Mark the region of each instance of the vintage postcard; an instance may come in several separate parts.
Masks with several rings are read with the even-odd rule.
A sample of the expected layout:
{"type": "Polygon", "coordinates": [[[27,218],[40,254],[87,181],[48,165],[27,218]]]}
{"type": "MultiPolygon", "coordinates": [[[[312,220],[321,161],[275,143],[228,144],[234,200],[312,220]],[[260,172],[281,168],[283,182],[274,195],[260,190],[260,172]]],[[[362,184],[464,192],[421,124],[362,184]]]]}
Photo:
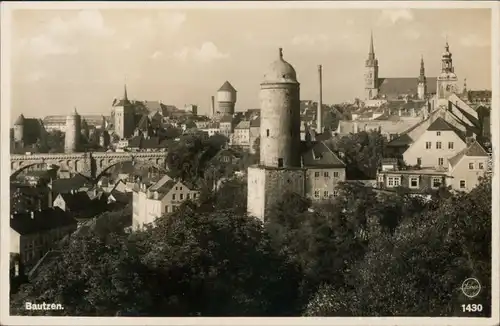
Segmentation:
{"type": "Polygon", "coordinates": [[[1,194],[1,323],[7,325],[195,325],[243,324],[248,325],[424,325],[494,325],[499,323],[499,233],[498,160],[500,88],[500,4],[491,2],[150,2],[10,2],[1,4],[1,194]]]}

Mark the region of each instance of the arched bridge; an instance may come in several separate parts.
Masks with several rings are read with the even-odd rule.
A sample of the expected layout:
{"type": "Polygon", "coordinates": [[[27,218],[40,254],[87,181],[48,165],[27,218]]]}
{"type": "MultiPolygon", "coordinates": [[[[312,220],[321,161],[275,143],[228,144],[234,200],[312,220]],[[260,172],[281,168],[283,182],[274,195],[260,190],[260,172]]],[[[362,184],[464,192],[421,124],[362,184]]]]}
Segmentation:
{"type": "Polygon", "coordinates": [[[97,179],[108,169],[120,163],[127,162],[133,162],[158,168],[160,170],[166,171],[166,152],[94,152],[90,153],[77,153],[65,154],[61,153],[43,154],[30,154],[24,155],[10,154],[11,166],[11,178],[16,176],[28,167],[55,165],[73,172],[78,173],[93,179],[97,179]]]}

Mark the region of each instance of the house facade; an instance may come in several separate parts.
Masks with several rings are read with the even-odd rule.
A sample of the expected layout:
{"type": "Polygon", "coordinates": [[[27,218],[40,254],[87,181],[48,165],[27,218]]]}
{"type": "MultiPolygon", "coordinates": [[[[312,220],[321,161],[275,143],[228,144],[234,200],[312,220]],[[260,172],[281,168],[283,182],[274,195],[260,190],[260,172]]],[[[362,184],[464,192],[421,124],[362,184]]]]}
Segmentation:
{"type": "Polygon", "coordinates": [[[460,152],[449,160],[449,165],[448,169],[451,177],[450,184],[454,190],[469,192],[479,184],[481,178],[485,176],[489,168],[488,165],[490,156],[482,146],[478,142],[474,141],[464,150],[460,152]]]}
{"type": "Polygon", "coordinates": [[[448,160],[462,150],[466,148],[466,142],[465,137],[462,132],[444,120],[443,118],[439,117],[432,123],[422,135],[415,140],[403,154],[403,158],[405,163],[410,166],[431,167],[448,167],[448,160]]]}
{"type": "Polygon", "coordinates": [[[156,218],[160,217],[166,213],[171,213],[186,200],[197,200],[199,196],[199,191],[195,190],[193,186],[189,186],[179,181],[175,181],[168,178],[163,178],[155,184],[149,187],[143,183],[137,185],[132,194],[132,228],[136,229],[140,228],[145,224],[153,223],[156,218]]]}
{"type": "Polygon", "coordinates": [[[77,228],[77,221],[68,214],[59,208],[49,208],[43,210],[17,214],[11,214],[10,225],[10,252],[18,257],[19,264],[25,267],[31,267],[44,255],[58,243],[61,239],[70,234],[77,228]]]}

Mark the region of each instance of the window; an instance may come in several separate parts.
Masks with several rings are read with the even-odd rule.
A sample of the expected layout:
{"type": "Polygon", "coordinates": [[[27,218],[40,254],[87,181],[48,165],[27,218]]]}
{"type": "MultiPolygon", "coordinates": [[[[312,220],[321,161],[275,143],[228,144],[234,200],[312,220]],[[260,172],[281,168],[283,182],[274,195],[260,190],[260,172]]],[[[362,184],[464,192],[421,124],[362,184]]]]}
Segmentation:
{"type": "Polygon", "coordinates": [[[387,186],[390,187],[396,187],[400,186],[400,178],[398,177],[388,177],[387,180],[387,186]]]}
{"type": "Polygon", "coordinates": [[[266,136],[269,137],[270,132],[268,128],[266,131],[266,136]]]}
{"type": "Polygon", "coordinates": [[[454,149],[454,143],[452,142],[448,142],[448,149],[454,149]]]}
{"type": "Polygon", "coordinates": [[[466,188],[466,181],[464,180],[460,180],[460,188],[462,189],[466,188]]]}
{"type": "Polygon", "coordinates": [[[197,198],[197,193],[193,193],[193,197],[194,199],[197,198]]]}
{"type": "Polygon", "coordinates": [[[444,158],[438,158],[438,164],[439,166],[443,166],[444,164],[444,158]]]}
{"type": "Polygon", "coordinates": [[[339,194],[338,190],[333,190],[333,197],[337,197],[339,194]]]}
{"type": "Polygon", "coordinates": [[[326,198],[330,197],[329,196],[329,192],[328,191],[324,191],[323,193],[323,197],[326,198]]]}
{"type": "Polygon", "coordinates": [[[318,191],[314,191],[314,196],[315,198],[319,198],[320,196],[320,192],[318,191]]]}
{"type": "Polygon", "coordinates": [[[315,178],[318,178],[320,176],[320,172],[315,172],[315,175],[314,173],[315,178]]]}
{"type": "Polygon", "coordinates": [[[180,200],[183,200],[184,195],[181,193],[180,196],[180,200]]]}
{"type": "Polygon", "coordinates": [[[324,176],[325,178],[329,178],[329,172],[324,172],[324,176]]]}
{"type": "Polygon", "coordinates": [[[431,142],[426,142],[426,149],[431,149],[431,142]]]}
{"type": "Polygon", "coordinates": [[[190,200],[188,199],[190,199],[190,194],[188,192],[186,199],[190,200]]]}
{"type": "Polygon", "coordinates": [[[439,132],[438,130],[436,133],[436,136],[440,136],[441,134],[440,130],[439,132]]]}
{"type": "Polygon", "coordinates": [[[441,185],[441,178],[439,177],[433,177],[432,180],[432,185],[431,183],[432,188],[434,188],[435,189],[440,187],[441,185]]]}
{"type": "Polygon", "coordinates": [[[469,163],[469,169],[472,170],[474,169],[474,163],[469,163]]]}
{"type": "Polygon", "coordinates": [[[478,168],[482,170],[484,169],[484,164],[482,163],[478,163],[478,168]]]}
{"type": "Polygon", "coordinates": [[[172,200],[175,200],[176,198],[176,194],[172,194],[172,200]]]}
{"type": "Polygon", "coordinates": [[[224,156],[223,158],[223,162],[229,162],[230,160],[231,159],[227,156],[224,156]]]}
{"type": "Polygon", "coordinates": [[[421,166],[422,162],[422,158],[418,157],[417,160],[417,165],[420,166],[421,166]]]}
{"type": "Polygon", "coordinates": [[[419,177],[410,177],[409,182],[409,187],[412,188],[418,188],[419,186],[419,177]]]}
{"type": "Polygon", "coordinates": [[[283,158],[278,158],[278,167],[281,167],[279,168],[283,167],[283,158]]]}
{"type": "Polygon", "coordinates": [[[442,143],[440,142],[436,142],[436,149],[441,149],[441,145],[442,143]]]}
{"type": "Polygon", "coordinates": [[[334,172],[333,175],[336,179],[337,178],[339,177],[339,172],[334,172]]]}

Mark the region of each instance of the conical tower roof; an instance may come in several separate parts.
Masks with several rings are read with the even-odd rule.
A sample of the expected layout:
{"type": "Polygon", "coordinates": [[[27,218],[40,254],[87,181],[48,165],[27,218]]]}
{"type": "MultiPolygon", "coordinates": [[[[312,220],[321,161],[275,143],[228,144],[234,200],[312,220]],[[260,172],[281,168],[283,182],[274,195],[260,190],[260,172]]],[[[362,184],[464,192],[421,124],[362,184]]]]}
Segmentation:
{"type": "Polygon", "coordinates": [[[236,92],[236,90],[228,81],[224,81],[226,82],[220,87],[218,91],[225,91],[232,92],[236,92]]]}

